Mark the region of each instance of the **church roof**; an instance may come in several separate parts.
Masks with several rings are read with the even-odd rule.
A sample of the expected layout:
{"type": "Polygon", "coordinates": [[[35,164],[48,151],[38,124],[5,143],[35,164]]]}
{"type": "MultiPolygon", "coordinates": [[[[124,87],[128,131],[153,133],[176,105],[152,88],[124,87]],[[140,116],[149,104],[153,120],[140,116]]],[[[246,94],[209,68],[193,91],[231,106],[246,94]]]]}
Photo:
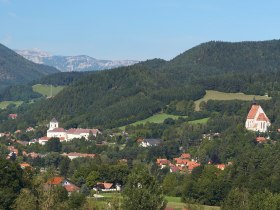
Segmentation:
{"type": "Polygon", "coordinates": [[[257,119],[257,121],[264,121],[268,122],[269,121],[267,117],[266,117],[264,113],[260,113],[257,119]]]}
{"type": "Polygon", "coordinates": [[[254,119],[256,114],[257,114],[258,108],[259,110],[260,105],[252,105],[251,109],[248,114],[247,119],[254,119]]]}
{"type": "Polygon", "coordinates": [[[58,122],[54,117],[50,122],[54,123],[58,123],[58,122]]]}

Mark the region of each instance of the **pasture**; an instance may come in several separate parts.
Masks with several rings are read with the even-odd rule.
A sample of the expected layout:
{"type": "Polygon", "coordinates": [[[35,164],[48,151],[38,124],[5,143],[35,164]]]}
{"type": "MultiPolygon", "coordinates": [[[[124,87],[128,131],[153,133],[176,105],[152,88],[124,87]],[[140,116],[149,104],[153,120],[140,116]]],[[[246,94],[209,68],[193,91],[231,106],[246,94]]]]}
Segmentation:
{"type": "Polygon", "coordinates": [[[0,109],[6,109],[8,105],[13,104],[17,106],[17,107],[21,105],[23,102],[21,101],[3,101],[1,102],[0,103],[0,109]]]}
{"type": "Polygon", "coordinates": [[[206,101],[211,100],[239,100],[248,101],[252,101],[255,96],[256,101],[257,100],[269,100],[272,98],[267,96],[251,95],[247,95],[243,93],[228,93],[216,91],[210,90],[206,90],[206,95],[202,98],[196,101],[195,102],[195,111],[199,111],[200,110],[199,106],[202,101],[208,102],[206,101]]]}
{"type": "MultiPolygon", "coordinates": [[[[137,125],[144,124],[148,122],[151,123],[163,123],[165,119],[170,118],[175,120],[179,118],[180,117],[187,117],[185,116],[180,116],[163,113],[159,113],[161,114],[156,114],[150,117],[143,120],[137,121],[129,125],[135,125],[133,126],[137,125]]],[[[125,130],[123,129],[127,126],[123,126],[118,129],[125,130]]]]}
{"type": "Polygon", "coordinates": [[[57,86],[47,85],[37,84],[33,86],[32,87],[33,91],[41,94],[46,97],[52,97],[56,95],[61,91],[62,91],[65,86],[57,86]]]}

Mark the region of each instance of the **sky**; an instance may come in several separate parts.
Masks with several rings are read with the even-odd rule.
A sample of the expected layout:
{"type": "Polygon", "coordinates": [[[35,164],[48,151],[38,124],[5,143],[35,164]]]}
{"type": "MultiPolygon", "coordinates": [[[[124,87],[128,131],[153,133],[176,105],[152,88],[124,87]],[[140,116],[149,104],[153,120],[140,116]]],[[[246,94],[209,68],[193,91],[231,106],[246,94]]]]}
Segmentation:
{"type": "Polygon", "coordinates": [[[280,0],[274,0],[155,0],[0,0],[0,43],[12,49],[39,49],[55,55],[87,55],[99,59],[108,59],[113,60],[124,59],[143,60],[157,58],[169,60],[189,49],[204,42],[213,40],[222,41],[254,41],[276,39],[280,39],[280,0]]]}

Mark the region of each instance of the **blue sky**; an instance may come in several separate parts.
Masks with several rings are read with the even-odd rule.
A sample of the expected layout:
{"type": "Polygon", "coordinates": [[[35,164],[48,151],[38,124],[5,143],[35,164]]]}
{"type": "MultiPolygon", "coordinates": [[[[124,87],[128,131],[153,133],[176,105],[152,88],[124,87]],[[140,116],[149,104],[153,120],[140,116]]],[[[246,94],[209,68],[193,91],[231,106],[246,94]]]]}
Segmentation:
{"type": "Polygon", "coordinates": [[[129,59],[144,60],[154,58],[162,58],[168,60],[198,44],[212,40],[234,41],[280,39],[280,1],[274,0],[148,0],[28,0],[0,0],[0,42],[10,48],[15,49],[28,49],[37,48],[58,55],[79,55],[84,54],[101,59],[129,59]]]}

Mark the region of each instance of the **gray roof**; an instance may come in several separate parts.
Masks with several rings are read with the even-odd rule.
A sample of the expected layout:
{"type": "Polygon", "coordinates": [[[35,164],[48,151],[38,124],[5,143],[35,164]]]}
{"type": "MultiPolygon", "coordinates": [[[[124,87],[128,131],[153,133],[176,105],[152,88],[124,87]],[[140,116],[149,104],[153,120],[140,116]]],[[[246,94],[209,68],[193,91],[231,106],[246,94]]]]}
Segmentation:
{"type": "Polygon", "coordinates": [[[59,122],[54,118],[49,122],[55,123],[59,122]]]}

